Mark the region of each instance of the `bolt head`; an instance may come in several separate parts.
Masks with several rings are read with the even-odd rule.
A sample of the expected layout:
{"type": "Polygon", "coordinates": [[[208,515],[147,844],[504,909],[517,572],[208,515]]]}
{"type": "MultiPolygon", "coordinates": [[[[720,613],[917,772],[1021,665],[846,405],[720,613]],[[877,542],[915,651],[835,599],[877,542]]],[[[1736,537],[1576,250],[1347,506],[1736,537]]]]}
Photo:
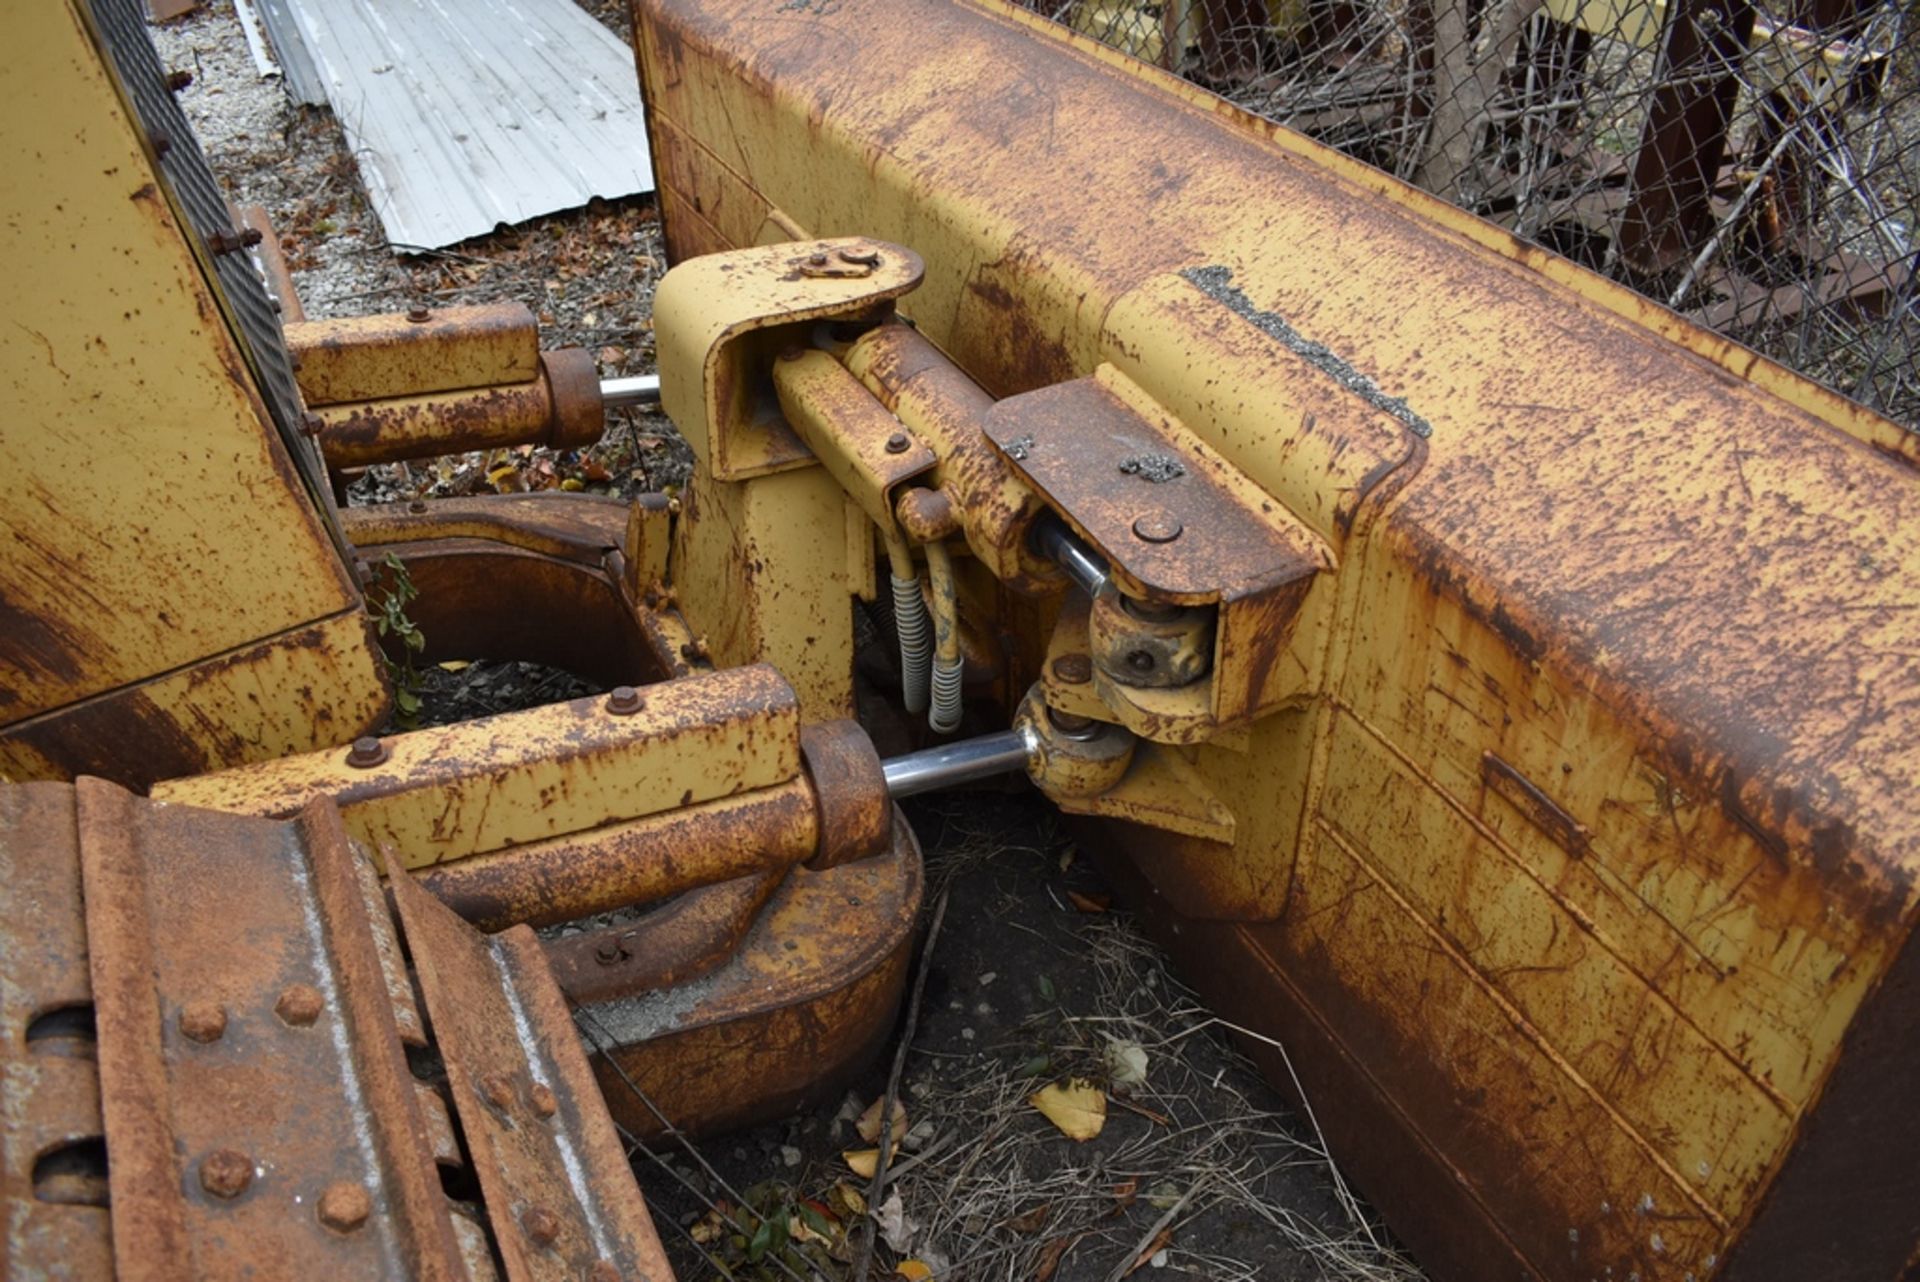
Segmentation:
{"type": "Polygon", "coordinates": [[[309,436],[319,436],[325,428],[325,421],[319,414],[307,413],[302,420],[302,429],[309,436]]]}
{"type": "Polygon", "coordinates": [[[176,69],[168,73],[165,83],[168,90],[175,93],[181,92],[193,83],[193,73],[183,69],[176,69]]]}
{"type": "Polygon", "coordinates": [[[809,266],[817,268],[823,268],[829,265],[829,258],[825,252],[816,252],[809,255],[806,261],[809,266]]]}
{"type": "Polygon", "coordinates": [[[220,1148],[210,1152],[201,1159],[199,1177],[203,1190],[213,1196],[225,1199],[234,1198],[246,1191],[254,1177],[254,1164],[250,1157],[234,1149],[220,1148]]]}
{"type": "Polygon", "coordinates": [[[371,1196],[362,1184],[352,1181],[335,1181],[324,1190],[318,1202],[317,1215],[322,1225],[339,1232],[351,1232],[362,1226],[372,1213],[371,1196]]]}
{"type": "Polygon", "coordinates": [[[898,454],[906,452],[910,446],[910,440],[904,433],[896,432],[889,436],[885,444],[886,451],[891,454],[898,454]]]}
{"type": "Polygon", "coordinates": [[[424,323],[430,319],[431,313],[427,307],[417,305],[410,308],[407,314],[407,320],[411,323],[424,323]]]}
{"type": "Polygon", "coordinates": [[[1132,527],[1135,536],[1148,543],[1166,543],[1178,539],[1183,532],[1183,524],[1167,512],[1153,512],[1142,515],[1135,520],[1132,527]]]}
{"type": "Polygon", "coordinates": [[[1050,665],[1050,670],[1055,679],[1065,684],[1080,685],[1090,681],[1092,674],[1092,664],[1089,656],[1082,654],[1064,654],[1055,658],[1050,665]]]}
{"type": "Polygon", "coordinates": [[[197,1000],[186,1003],[179,1014],[178,1024],[182,1035],[194,1042],[205,1044],[219,1040],[224,1034],[228,1019],[227,1013],[220,1003],[208,1000],[197,1000]]]}
{"type": "Polygon", "coordinates": [[[624,716],[638,713],[644,706],[644,699],[635,688],[628,686],[617,686],[609,694],[605,702],[606,711],[614,715],[624,716]]]}
{"type": "Polygon", "coordinates": [[[417,515],[423,514],[427,511],[428,505],[424,499],[416,498],[409,501],[408,506],[409,513],[417,515]]]}
{"type": "Polygon", "coordinates": [[[306,984],[293,984],[283,990],[276,1002],[275,1013],[287,1025],[297,1027],[310,1026],[317,1020],[324,1006],[323,996],[316,987],[306,984]]]}
{"type": "Polygon", "coordinates": [[[541,1082],[535,1082],[530,1087],[528,1093],[528,1104],[534,1115],[543,1119],[553,1117],[558,1109],[557,1096],[550,1086],[541,1082]]]}
{"type": "Polygon", "coordinates": [[[387,761],[389,757],[389,751],[384,743],[376,737],[364,736],[355,740],[348,753],[346,763],[349,767],[365,769],[377,766],[387,761]]]}
{"type": "Polygon", "coordinates": [[[841,261],[850,265],[872,268],[877,266],[880,261],[879,251],[866,247],[848,247],[837,250],[837,256],[841,261]]]}
{"type": "Polygon", "coordinates": [[[613,965],[627,958],[629,954],[623,944],[617,939],[610,939],[600,942],[596,947],[595,952],[596,960],[603,965],[613,965]]]}
{"type": "Polygon", "coordinates": [[[561,1223],[552,1212],[541,1206],[530,1206],[521,1215],[521,1226],[534,1246],[543,1248],[551,1246],[558,1239],[561,1223]]]}
{"type": "Polygon", "coordinates": [[[481,1095],[494,1109],[504,1112],[508,1110],[513,1102],[514,1094],[512,1083],[502,1074],[489,1074],[481,1079],[477,1085],[481,1095]]]}

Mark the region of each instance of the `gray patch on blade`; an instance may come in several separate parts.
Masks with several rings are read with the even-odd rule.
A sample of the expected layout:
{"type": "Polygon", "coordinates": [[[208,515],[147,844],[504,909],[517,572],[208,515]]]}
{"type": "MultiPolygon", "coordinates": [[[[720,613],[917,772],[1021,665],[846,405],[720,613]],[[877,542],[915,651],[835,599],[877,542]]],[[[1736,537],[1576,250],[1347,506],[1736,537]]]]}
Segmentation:
{"type": "Polygon", "coordinates": [[[1324,345],[1304,337],[1276,313],[1257,308],[1244,292],[1231,284],[1232,270],[1224,266],[1217,265],[1188,269],[1180,273],[1183,278],[1295,353],[1376,408],[1392,416],[1422,438],[1432,435],[1432,425],[1402,398],[1389,396],[1369,377],[1324,345]]]}
{"type": "Polygon", "coordinates": [[[1127,458],[1118,465],[1118,470],[1125,474],[1137,476],[1150,483],[1162,483],[1186,475],[1186,468],[1181,461],[1171,456],[1160,454],[1144,454],[1127,458]]]}

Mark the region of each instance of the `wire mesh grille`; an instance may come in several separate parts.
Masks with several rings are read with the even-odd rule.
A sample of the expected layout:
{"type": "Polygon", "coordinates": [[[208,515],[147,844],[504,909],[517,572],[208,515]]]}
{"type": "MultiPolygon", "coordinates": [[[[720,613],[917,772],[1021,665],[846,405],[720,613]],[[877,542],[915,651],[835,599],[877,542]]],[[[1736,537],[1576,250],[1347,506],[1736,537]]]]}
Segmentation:
{"type": "Polygon", "coordinates": [[[1411,182],[1617,280],[1911,427],[1920,427],[1920,313],[1916,312],[1915,202],[1920,179],[1920,44],[1905,39],[1920,13],[1905,0],[1789,0],[1781,11],[1738,0],[1036,0],[1028,6],[1411,182]]]}

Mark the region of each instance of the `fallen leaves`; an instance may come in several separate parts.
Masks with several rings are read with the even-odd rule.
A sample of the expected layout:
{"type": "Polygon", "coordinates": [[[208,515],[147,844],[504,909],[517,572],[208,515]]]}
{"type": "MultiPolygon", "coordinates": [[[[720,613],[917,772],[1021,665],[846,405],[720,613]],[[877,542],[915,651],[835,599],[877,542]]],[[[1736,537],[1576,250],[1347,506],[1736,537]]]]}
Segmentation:
{"type": "Polygon", "coordinates": [[[861,1139],[870,1144],[879,1144],[883,1129],[890,1131],[892,1145],[898,1147],[908,1128],[908,1116],[903,1103],[896,1099],[891,1116],[891,1125],[883,1128],[881,1114],[884,1098],[878,1096],[861,1114],[855,1123],[855,1128],[861,1139]]]}
{"type": "Polygon", "coordinates": [[[1149,1061],[1145,1050],[1138,1042],[1109,1038],[1104,1053],[1104,1060],[1111,1084],[1117,1087],[1131,1087],[1145,1084],[1149,1061]]]}
{"type": "Polygon", "coordinates": [[[872,1179],[878,1167],[879,1149],[849,1150],[842,1153],[842,1159],[854,1174],[864,1179],[872,1179]]]}
{"type": "Polygon", "coordinates": [[[1100,1134],[1106,1119],[1106,1096],[1100,1088],[1082,1079],[1070,1079],[1066,1082],[1050,1084],[1029,1097],[1029,1103],[1044,1115],[1067,1137],[1078,1142],[1088,1142],[1100,1134]]]}

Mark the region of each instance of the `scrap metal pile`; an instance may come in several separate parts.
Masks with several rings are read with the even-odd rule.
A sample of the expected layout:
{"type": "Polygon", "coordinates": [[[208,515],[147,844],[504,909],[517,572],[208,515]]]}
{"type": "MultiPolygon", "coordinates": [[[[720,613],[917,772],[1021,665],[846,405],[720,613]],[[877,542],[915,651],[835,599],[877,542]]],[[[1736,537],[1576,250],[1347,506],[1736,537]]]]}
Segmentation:
{"type": "Polygon", "coordinates": [[[906,981],[924,875],[899,796],[1016,770],[1097,839],[1108,876],[1287,1090],[1306,1097],[1342,1167],[1437,1278],[1895,1278],[1920,1260],[1920,1072],[1910,1051],[1919,1006],[1920,442],[1897,426],[1498,229],[998,0],[902,0],[891,23],[851,6],[639,0],[634,36],[672,268],[655,293],[658,382],[603,382],[581,352],[542,352],[531,315],[513,306],[302,322],[267,228],[241,223],[222,200],[129,0],[68,0],[16,14],[5,91],[61,113],[0,128],[0,227],[15,319],[0,343],[0,532],[0,1166],[6,1276],[667,1278],[619,1137],[712,1131],[777,1116],[833,1093],[887,1041],[906,981]],[[698,459],[687,487],[630,501],[561,492],[342,507],[362,467],[482,447],[592,439],[608,403],[656,397],[698,459]],[[422,660],[527,659],[572,671],[608,693],[438,727],[383,733],[411,637],[422,660]]]}

